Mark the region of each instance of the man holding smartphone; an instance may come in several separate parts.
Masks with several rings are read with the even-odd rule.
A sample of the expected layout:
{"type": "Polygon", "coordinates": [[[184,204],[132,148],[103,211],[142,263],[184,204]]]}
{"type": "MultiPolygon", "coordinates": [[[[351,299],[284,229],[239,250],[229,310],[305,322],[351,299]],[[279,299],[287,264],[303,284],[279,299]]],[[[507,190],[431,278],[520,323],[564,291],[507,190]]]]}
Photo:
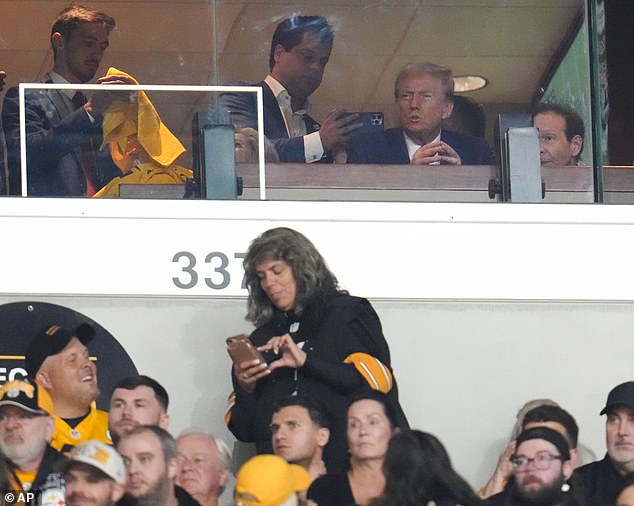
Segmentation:
{"type": "MultiPolygon", "coordinates": [[[[326,19],[319,16],[291,16],[278,24],[272,39],[269,63],[271,73],[257,85],[263,89],[264,126],[265,134],[274,144],[282,162],[307,163],[337,159],[345,150],[348,135],[359,127],[356,114],[348,114],[340,110],[331,110],[320,126],[308,113],[310,108],[309,98],[319,87],[332,50],[334,34],[326,19]]],[[[220,97],[221,108],[229,111],[235,127],[249,127],[257,129],[257,111],[255,95],[246,93],[227,93],[220,97]]]]}

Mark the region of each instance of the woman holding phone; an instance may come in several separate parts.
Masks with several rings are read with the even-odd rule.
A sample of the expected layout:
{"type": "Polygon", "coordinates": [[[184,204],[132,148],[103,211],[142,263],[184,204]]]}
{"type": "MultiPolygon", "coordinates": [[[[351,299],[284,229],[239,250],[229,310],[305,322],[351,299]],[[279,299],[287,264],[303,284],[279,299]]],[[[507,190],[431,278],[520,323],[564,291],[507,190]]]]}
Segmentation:
{"type": "Polygon", "coordinates": [[[339,472],[343,470],[346,454],[345,432],[347,399],[351,395],[372,389],[384,392],[396,413],[399,427],[407,427],[407,422],[398,402],[397,388],[390,366],[390,354],[377,314],[366,299],[354,297],[339,288],[337,280],[316,248],[303,234],[289,228],[274,228],[263,233],[252,242],[244,260],[246,282],[249,293],[247,318],[257,327],[250,337],[254,345],[263,353],[266,364],[256,359],[234,363],[232,374],[234,389],[233,403],[226,417],[228,427],[239,440],[256,443],[258,453],[272,453],[270,425],[274,404],[281,399],[293,395],[316,399],[329,409],[332,422],[330,441],[325,450],[324,459],[328,472],[339,472]]]}

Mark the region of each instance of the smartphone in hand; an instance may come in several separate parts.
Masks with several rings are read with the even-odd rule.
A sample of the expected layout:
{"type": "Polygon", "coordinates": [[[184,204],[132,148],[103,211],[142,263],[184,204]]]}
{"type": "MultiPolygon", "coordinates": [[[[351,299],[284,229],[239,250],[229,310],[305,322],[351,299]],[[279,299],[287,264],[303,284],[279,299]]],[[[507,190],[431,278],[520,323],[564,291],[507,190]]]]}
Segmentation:
{"type": "Polygon", "coordinates": [[[243,362],[258,360],[261,363],[266,363],[266,361],[260,352],[256,348],[251,341],[248,335],[244,334],[234,336],[226,338],[227,350],[234,364],[239,366],[243,362]]]}

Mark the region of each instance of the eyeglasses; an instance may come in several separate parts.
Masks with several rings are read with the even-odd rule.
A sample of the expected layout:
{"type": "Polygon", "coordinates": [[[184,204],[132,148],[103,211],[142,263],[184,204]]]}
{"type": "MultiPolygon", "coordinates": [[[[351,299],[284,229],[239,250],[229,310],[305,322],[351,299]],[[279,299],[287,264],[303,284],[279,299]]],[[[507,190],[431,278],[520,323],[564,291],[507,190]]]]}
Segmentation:
{"type": "Polygon", "coordinates": [[[542,452],[538,452],[532,459],[524,456],[518,456],[511,458],[511,463],[514,470],[518,471],[522,471],[526,470],[531,462],[534,464],[535,469],[540,470],[546,470],[550,468],[553,460],[562,460],[562,456],[554,455],[544,451],[542,452]]]}

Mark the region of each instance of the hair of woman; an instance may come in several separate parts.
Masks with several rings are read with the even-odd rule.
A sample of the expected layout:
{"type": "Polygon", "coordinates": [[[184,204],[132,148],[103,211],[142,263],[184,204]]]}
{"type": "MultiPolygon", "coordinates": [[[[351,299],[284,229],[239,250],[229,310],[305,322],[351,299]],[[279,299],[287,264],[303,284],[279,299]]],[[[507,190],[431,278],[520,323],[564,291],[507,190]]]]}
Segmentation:
{"type": "Polygon", "coordinates": [[[325,261],[312,242],[302,234],[290,228],[280,227],[266,231],[252,241],[243,262],[246,284],[249,294],[247,301],[247,312],[246,319],[258,326],[262,325],[270,321],[274,313],[275,307],[261,287],[257,271],[258,266],[265,260],[281,260],[285,262],[291,267],[296,285],[296,297],[294,311],[298,317],[309,304],[323,302],[337,293],[338,281],[329,269],[325,261]]]}
{"type": "Polygon", "coordinates": [[[482,503],[469,485],[453,468],[446,450],[437,438],[431,434],[416,430],[397,432],[391,439],[383,466],[386,482],[383,494],[373,502],[371,506],[420,506],[432,501],[443,504],[449,504],[446,500],[451,500],[453,504],[468,506],[478,505],[482,503]]]}

